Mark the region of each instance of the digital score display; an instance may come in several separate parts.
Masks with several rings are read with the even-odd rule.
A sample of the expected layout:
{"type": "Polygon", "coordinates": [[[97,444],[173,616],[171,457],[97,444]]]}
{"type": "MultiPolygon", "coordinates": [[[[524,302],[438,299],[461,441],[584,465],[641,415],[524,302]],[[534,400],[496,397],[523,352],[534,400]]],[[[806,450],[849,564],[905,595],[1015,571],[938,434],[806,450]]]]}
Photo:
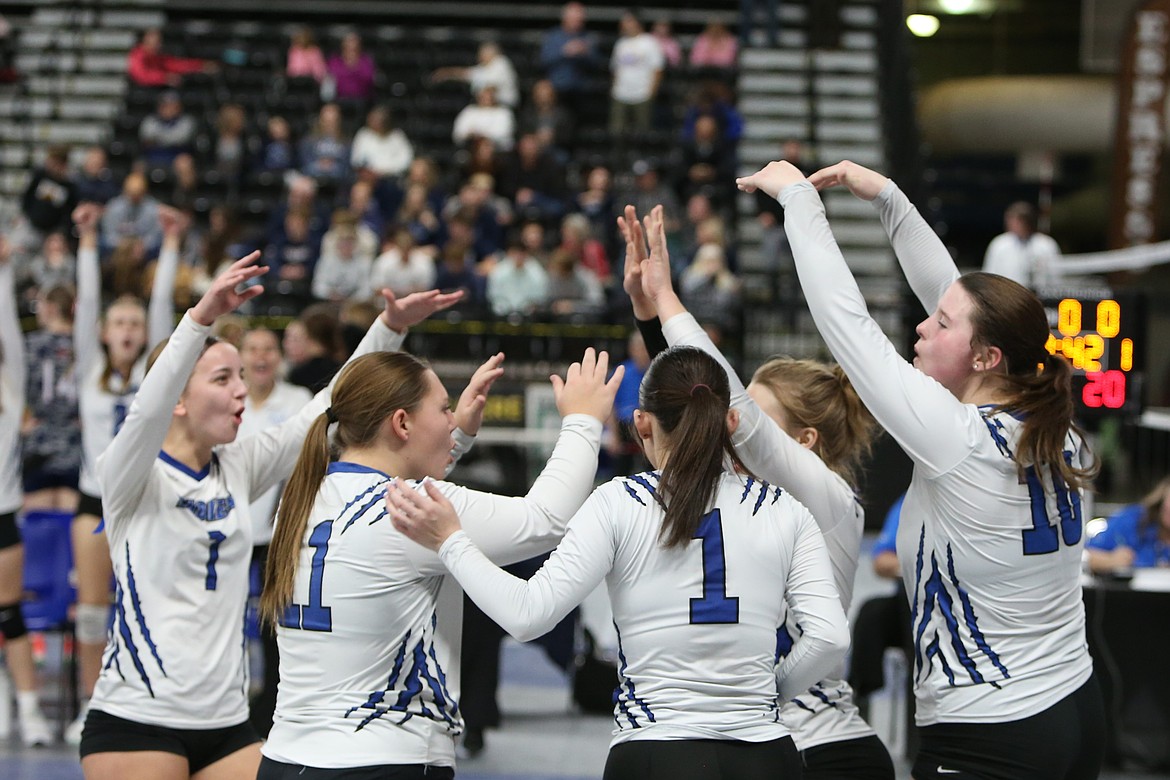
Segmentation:
{"type": "Polygon", "coordinates": [[[1138,295],[1110,295],[1104,291],[1044,300],[1051,332],[1045,346],[1049,354],[1062,355],[1070,361],[1073,369],[1073,387],[1078,416],[1088,418],[1110,414],[1139,414],[1143,408],[1145,316],[1143,301],[1138,295]]]}

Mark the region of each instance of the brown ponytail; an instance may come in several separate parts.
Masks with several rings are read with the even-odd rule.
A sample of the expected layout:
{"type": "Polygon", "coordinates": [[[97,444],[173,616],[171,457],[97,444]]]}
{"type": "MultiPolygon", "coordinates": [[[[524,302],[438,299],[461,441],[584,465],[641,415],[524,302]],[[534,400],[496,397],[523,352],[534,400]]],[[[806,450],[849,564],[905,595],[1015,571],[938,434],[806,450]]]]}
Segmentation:
{"type": "Polygon", "coordinates": [[[1030,290],[1014,281],[994,274],[977,272],[964,275],[957,281],[972,298],[973,346],[985,345],[1000,348],[1006,373],[1002,379],[1010,399],[999,407],[1022,417],[1022,428],[1014,456],[1021,472],[1028,466],[1047,466],[1058,472],[1071,490],[1086,488],[1099,469],[1099,464],[1084,445],[1088,465],[1082,468],[1073,467],[1064,457],[1065,439],[1071,430],[1080,437],[1082,431],[1073,423],[1072,369],[1065,357],[1049,355],[1045,347],[1050,332],[1042,303],[1030,290]]]}
{"type": "Polygon", "coordinates": [[[733,447],[727,425],[727,415],[730,405],[730,392],[726,373],[716,361],[700,349],[692,347],[674,347],[659,354],[647,371],[640,389],[640,409],[654,415],[667,440],[664,449],[669,456],[661,472],[660,485],[654,495],[666,513],[658,539],[666,548],[684,545],[693,538],[703,515],[707,510],[723,473],[725,456],[741,472],[749,474],[733,447]]]}
{"type": "Polygon", "coordinates": [[[350,361],[339,374],[333,389],[330,409],[318,415],[309,428],[296,464],[284,488],[265,569],[260,608],[261,617],[274,626],[291,601],[305,532],[321,483],[334,456],[350,447],[368,445],[374,441],[383,422],[398,409],[414,410],[426,395],[428,366],[416,357],[402,352],[380,352],[365,355],[350,361]],[[328,437],[328,427],[335,422],[336,426],[332,447],[328,437]]]}

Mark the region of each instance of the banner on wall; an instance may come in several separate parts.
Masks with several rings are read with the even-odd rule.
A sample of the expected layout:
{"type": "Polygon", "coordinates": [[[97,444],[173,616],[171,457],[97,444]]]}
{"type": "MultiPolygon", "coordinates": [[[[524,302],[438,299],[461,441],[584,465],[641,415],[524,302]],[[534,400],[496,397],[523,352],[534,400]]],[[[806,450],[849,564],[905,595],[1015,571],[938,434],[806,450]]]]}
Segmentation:
{"type": "Polygon", "coordinates": [[[1136,7],[1123,44],[1118,79],[1118,111],[1115,134],[1109,241],[1111,247],[1116,249],[1153,243],[1158,238],[1156,227],[1157,198],[1166,136],[1165,116],[1168,64],[1170,53],[1170,0],[1148,0],[1136,7]]]}

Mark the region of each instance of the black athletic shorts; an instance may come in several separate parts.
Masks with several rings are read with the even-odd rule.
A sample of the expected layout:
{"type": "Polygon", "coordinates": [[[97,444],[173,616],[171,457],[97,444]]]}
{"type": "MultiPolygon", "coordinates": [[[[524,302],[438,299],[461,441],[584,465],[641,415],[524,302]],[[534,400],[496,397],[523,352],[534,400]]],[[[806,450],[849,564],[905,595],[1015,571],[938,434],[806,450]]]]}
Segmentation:
{"type": "Polygon", "coordinates": [[[1082,687],[1042,712],[1024,719],[1000,723],[942,723],[920,728],[921,748],[912,770],[914,780],[1094,780],[1099,776],[1104,754],[1103,736],[1106,732],[1103,701],[1095,676],[1090,678],[1082,687]]]}
{"type": "Polygon", "coordinates": [[[81,491],[75,516],[86,515],[90,515],[99,518],[103,518],[103,511],[102,502],[100,498],[81,491]]]}
{"type": "Polygon", "coordinates": [[[852,780],[894,780],[895,776],[893,762],[887,749],[876,735],[829,743],[809,748],[801,752],[804,780],[838,780],[843,777],[852,780]]]}
{"type": "Polygon", "coordinates": [[[20,533],[16,522],[16,516],[15,512],[10,512],[6,513],[0,513],[0,549],[5,549],[21,544],[21,539],[20,533]]]}
{"type": "Polygon", "coordinates": [[[779,739],[766,742],[749,742],[738,740],[632,740],[615,745],[609,750],[602,780],[779,780],[802,777],[800,757],[791,736],[779,739]]]}
{"type": "Polygon", "coordinates": [[[93,754],[115,752],[159,751],[183,756],[188,760],[189,772],[193,774],[249,745],[260,742],[260,738],[247,720],[235,726],[212,729],[180,729],[144,724],[121,718],[92,708],[86,718],[80,746],[80,757],[93,754]]]}
{"type": "Polygon", "coordinates": [[[345,768],[322,769],[284,763],[263,757],[256,780],[452,780],[455,776],[454,767],[422,764],[381,765],[345,768]]]}

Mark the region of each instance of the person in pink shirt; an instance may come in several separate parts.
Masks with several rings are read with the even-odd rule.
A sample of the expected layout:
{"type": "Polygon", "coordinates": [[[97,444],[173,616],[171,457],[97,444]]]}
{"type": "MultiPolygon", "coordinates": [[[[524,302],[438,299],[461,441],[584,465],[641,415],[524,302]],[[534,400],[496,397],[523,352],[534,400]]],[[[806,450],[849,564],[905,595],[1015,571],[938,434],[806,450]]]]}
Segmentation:
{"type": "Polygon", "coordinates": [[[325,60],[320,48],[316,43],[311,30],[305,27],[300,27],[291,36],[287,59],[286,74],[290,77],[311,77],[320,82],[325,78],[328,72],[325,60]]]}
{"type": "Polygon", "coordinates": [[[666,19],[660,19],[653,24],[651,33],[658,42],[668,67],[677,68],[682,62],[682,54],[681,47],[677,39],[673,36],[671,22],[666,19]]]}
{"type": "Polygon", "coordinates": [[[133,47],[128,54],[127,71],[128,76],[135,85],[146,87],[171,87],[178,86],[184,73],[213,72],[218,68],[215,63],[208,60],[170,56],[162,52],[162,33],[156,27],[144,31],[138,44],[133,47]]]}
{"type": "Polygon", "coordinates": [[[738,47],[738,42],[725,25],[712,20],[695,40],[690,57],[690,64],[695,67],[708,67],[731,68],[736,66],[738,47]]]}
{"type": "Polygon", "coordinates": [[[336,99],[367,100],[372,98],[374,89],[375,67],[371,55],[363,53],[360,36],[356,32],[346,33],[342,41],[340,53],[331,57],[328,62],[328,70],[335,83],[335,95],[336,99]]]}

